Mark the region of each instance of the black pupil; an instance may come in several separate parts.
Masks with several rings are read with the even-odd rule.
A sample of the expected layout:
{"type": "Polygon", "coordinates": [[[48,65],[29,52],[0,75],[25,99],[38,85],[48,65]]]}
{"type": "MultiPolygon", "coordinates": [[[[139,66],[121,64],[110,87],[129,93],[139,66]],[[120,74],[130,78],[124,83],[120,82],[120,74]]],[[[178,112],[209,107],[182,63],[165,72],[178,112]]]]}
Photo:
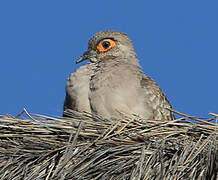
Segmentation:
{"type": "Polygon", "coordinates": [[[102,45],[106,50],[109,46],[110,48],[110,44],[111,45],[109,41],[104,41],[103,40],[102,45]]]}

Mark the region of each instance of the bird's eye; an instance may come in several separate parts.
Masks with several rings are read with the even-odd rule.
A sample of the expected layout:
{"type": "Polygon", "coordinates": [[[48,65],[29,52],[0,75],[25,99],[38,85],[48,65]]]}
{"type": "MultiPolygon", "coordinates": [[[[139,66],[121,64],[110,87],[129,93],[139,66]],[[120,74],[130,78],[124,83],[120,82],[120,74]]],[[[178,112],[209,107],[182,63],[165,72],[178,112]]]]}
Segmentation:
{"type": "Polygon", "coordinates": [[[109,41],[103,41],[102,44],[103,48],[106,49],[109,47],[111,46],[109,45],[111,45],[109,41]]]}
{"type": "Polygon", "coordinates": [[[97,46],[97,50],[100,52],[105,52],[109,50],[115,46],[116,44],[114,40],[110,39],[105,39],[101,41],[100,41],[97,46]]]}

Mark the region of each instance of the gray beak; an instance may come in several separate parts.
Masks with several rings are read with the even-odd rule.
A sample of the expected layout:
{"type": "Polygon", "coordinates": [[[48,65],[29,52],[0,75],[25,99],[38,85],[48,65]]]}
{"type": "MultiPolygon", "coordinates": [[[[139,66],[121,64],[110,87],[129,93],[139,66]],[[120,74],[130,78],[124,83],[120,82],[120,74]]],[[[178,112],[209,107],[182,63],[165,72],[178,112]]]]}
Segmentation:
{"type": "Polygon", "coordinates": [[[81,57],[77,59],[76,64],[77,64],[85,60],[90,59],[91,62],[97,62],[97,57],[96,59],[97,53],[97,52],[93,50],[89,50],[85,52],[81,57]]]}

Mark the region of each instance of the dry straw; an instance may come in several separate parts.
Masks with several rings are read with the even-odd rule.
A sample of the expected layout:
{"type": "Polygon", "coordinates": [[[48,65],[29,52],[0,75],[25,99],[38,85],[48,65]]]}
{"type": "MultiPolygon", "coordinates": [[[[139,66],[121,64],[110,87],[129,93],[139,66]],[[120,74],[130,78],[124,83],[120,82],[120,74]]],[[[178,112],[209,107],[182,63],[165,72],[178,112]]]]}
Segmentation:
{"type": "Polygon", "coordinates": [[[215,180],[218,176],[218,124],[211,122],[218,119],[218,115],[211,112],[212,118],[205,120],[174,111],[182,117],[173,121],[163,122],[152,120],[143,120],[136,117],[132,119],[125,118],[119,121],[109,120],[96,116],[93,117],[88,113],[66,112],[72,118],[57,118],[40,115],[29,114],[25,109],[19,116],[26,114],[27,118],[7,116],[0,116],[0,180],[17,180],[22,179],[29,180],[36,179],[51,180],[49,179],[62,180],[66,179],[75,180],[93,180],[101,179],[122,180],[126,179],[137,180],[158,180],[162,179],[166,180],[185,179],[210,179],[215,180]],[[184,122],[184,120],[195,120],[195,122],[191,121],[184,122]]]}

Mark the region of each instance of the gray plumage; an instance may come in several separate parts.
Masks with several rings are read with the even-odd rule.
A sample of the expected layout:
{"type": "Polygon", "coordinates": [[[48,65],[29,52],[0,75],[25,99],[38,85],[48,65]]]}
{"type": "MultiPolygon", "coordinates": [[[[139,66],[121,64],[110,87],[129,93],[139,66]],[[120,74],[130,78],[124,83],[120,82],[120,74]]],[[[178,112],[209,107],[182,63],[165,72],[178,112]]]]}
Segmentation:
{"type": "Polygon", "coordinates": [[[106,118],[122,118],[125,116],[132,117],[132,115],[137,115],[144,119],[167,120],[173,120],[173,114],[166,108],[172,108],[166,97],[157,84],[150,78],[143,73],[136,54],[132,45],[131,41],[126,34],[114,31],[104,31],[98,33],[91,38],[89,42],[88,49],[77,61],[78,63],[86,59],[90,59],[91,63],[82,66],[72,73],[67,83],[64,110],[71,109],[78,111],[85,111],[101,115],[106,118]]]}
{"type": "Polygon", "coordinates": [[[91,113],[90,102],[89,104],[88,94],[89,88],[90,78],[93,73],[92,73],[94,65],[95,64],[88,63],[83,66],[79,67],[75,72],[71,73],[67,81],[66,88],[66,95],[64,103],[64,111],[66,111],[69,109],[71,109],[75,111],[83,112],[87,112],[91,113]]]}

